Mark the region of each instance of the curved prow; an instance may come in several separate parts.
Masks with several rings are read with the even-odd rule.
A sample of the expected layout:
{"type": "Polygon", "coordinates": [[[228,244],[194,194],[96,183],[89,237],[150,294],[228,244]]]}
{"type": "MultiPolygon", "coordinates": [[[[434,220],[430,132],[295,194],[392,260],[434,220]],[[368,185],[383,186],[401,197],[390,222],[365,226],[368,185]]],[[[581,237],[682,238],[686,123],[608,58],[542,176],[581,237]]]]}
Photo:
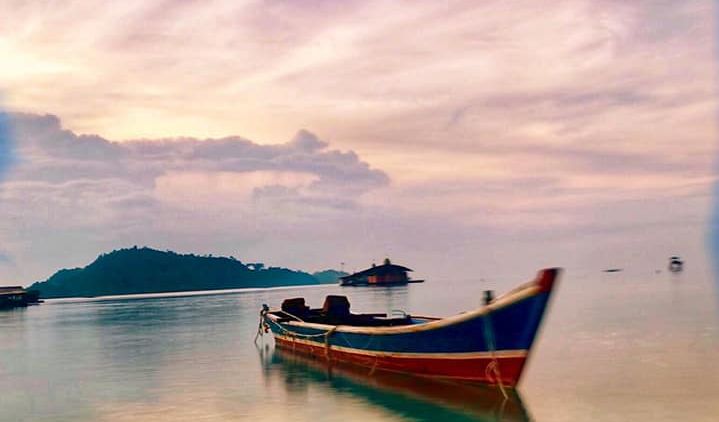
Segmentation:
{"type": "Polygon", "coordinates": [[[537,336],[549,305],[552,292],[556,286],[557,282],[562,271],[562,268],[547,268],[539,271],[536,277],[530,284],[536,288],[536,299],[531,311],[527,313],[528,317],[526,324],[526,333],[528,340],[525,358],[521,363],[513,378],[506,380],[511,386],[516,386],[520,379],[528,360],[533,343],[537,336]]]}
{"type": "Polygon", "coordinates": [[[541,292],[551,292],[561,272],[561,268],[546,268],[548,269],[543,269],[538,272],[535,282],[538,286],[541,292]]]}
{"type": "Polygon", "coordinates": [[[528,294],[547,293],[547,297],[551,293],[555,286],[562,271],[562,268],[548,268],[540,270],[532,281],[524,283],[513,289],[493,299],[490,303],[499,303],[509,301],[513,301],[515,297],[528,294]]]}

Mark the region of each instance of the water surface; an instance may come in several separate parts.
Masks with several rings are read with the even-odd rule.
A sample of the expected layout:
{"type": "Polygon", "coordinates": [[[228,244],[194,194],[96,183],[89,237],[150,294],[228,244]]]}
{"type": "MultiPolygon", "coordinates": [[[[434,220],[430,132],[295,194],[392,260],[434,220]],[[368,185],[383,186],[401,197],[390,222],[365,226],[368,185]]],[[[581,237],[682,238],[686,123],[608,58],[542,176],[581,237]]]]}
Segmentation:
{"type": "Polygon", "coordinates": [[[284,297],[303,296],[316,307],[327,294],[348,294],[354,311],[379,312],[401,309],[422,314],[449,315],[480,306],[483,289],[505,290],[532,277],[532,273],[488,281],[438,281],[393,288],[368,288],[329,286],[264,290],[207,295],[99,300],[50,301],[40,306],[0,313],[0,421],[127,421],[148,420],[197,421],[286,420],[401,421],[473,420],[598,421],[650,420],[655,421],[715,421],[719,411],[718,319],[716,290],[709,272],[689,268],[680,275],[643,271],[612,273],[567,271],[562,280],[516,396],[505,401],[496,389],[469,389],[399,376],[371,375],[351,367],[328,368],[319,362],[276,353],[267,337],[257,347],[253,342],[261,303],[277,306],[284,297]]]}

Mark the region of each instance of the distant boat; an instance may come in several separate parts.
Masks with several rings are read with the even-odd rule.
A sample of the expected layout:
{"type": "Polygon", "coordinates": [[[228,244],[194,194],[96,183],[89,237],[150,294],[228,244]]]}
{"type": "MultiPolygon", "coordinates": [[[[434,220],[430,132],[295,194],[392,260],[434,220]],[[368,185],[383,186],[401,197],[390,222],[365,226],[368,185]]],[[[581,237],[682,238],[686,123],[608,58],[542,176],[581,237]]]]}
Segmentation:
{"type": "Polygon", "coordinates": [[[683,266],[684,264],[680,257],[676,256],[672,256],[669,260],[670,260],[668,267],[669,271],[673,272],[675,273],[680,272],[683,270],[683,266]]]}
{"type": "Polygon", "coordinates": [[[400,285],[410,283],[420,283],[425,280],[414,280],[409,277],[407,273],[414,270],[400,265],[392,264],[388,257],[383,264],[378,266],[374,265],[370,268],[340,278],[340,285],[345,286],[375,286],[400,285]]]}
{"type": "Polygon", "coordinates": [[[496,384],[513,388],[518,383],[560,271],[556,268],[541,270],[534,280],[496,298],[486,293],[486,306],[447,318],[404,315],[397,317],[380,314],[354,314],[350,312],[350,304],[346,296],[328,296],[322,309],[310,309],[303,298],[286,299],[280,309],[272,310],[264,304],[258,336],[271,329],[277,347],[334,361],[351,363],[376,370],[399,372],[459,382],[496,384]]]}

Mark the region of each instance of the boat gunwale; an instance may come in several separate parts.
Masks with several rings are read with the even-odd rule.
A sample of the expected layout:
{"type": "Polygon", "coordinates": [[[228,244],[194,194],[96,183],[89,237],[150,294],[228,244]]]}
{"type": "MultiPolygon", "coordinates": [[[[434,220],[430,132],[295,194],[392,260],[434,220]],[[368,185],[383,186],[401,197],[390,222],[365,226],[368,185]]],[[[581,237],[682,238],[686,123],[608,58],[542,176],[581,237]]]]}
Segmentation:
{"type": "MultiPolygon", "coordinates": [[[[494,311],[544,292],[551,292],[542,288],[541,283],[544,271],[543,269],[534,280],[523,284],[498,297],[487,305],[476,309],[444,318],[415,316],[419,319],[423,318],[432,319],[430,322],[419,324],[383,327],[369,327],[345,325],[335,325],[295,321],[279,322],[280,317],[273,312],[283,312],[277,309],[269,311],[266,316],[274,322],[283,326],[302,327],[341,333],[376,335],[393,335],[414,333],[439,329],[454,325],[477,318],[494,311]]],[[[555,272],[554,279],[558,276],[555,272]]]]}

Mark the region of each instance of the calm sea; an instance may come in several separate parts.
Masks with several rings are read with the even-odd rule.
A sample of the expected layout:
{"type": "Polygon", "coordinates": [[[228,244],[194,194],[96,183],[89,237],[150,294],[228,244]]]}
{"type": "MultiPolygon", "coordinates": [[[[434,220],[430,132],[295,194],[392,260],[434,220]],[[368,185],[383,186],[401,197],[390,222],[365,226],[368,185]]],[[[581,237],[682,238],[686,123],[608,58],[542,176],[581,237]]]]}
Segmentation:
{"type": "Polygon", "coordinates": [[[480,306],[483,289],[503,290],[531,278],[532,274],[499,280],[479,281],[436,281],[396,288],[358,288],[330,286],[253,291],[184,297],[162,297],[102,300],[50,301],[37,307],[0,313],[0,421],[8,421],[426,421],[517,420],[554,421],[719,421],[719,320],[717,288],[709,271],[688,268],[680,275],[650,271],[612,273],[566,271],[516,396],[507,401],[494,389],[468,389],[406,377],[375,375],[345,367],[327,368],[321,363],[276,353],[268,336],[257,347],[253,342],[261,303],[277,306],[284,297],[303,296],[318,307],[325,295],[341,293],[350,297],[353,311],[377,312],[398,309],[425,314],[449,315],[480,306]]]}

